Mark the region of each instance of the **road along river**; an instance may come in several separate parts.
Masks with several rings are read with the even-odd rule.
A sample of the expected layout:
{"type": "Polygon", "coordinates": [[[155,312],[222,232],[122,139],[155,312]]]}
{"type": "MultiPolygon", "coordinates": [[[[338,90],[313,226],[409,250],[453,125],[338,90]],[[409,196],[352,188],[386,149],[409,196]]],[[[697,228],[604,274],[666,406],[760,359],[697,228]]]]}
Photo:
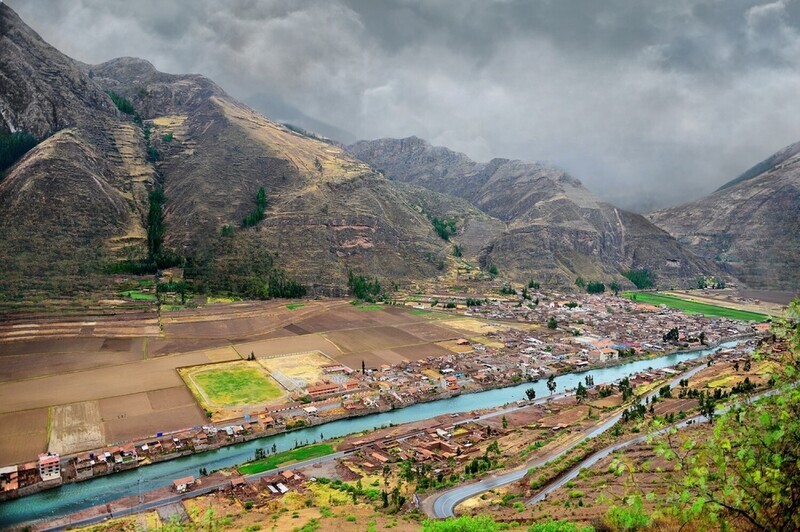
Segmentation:
{"type": "MultiPolygon", "coordinates": [[[[198,474],[200,467],[210,471],[234,466],[252,460],[257,448],[271,448],[274,444],[278,451],[290,450],[299,442],[334,438],[387,425],[418,421],[445,414],[491,408],[525,399],[525,390],[534,387],[537,397],[544,397],[549,393],[544,379],[536,383],[523,383],[515,386],[462,395],[456,397],[412,406],[387,412],[342,420],[251,441],[111,475],[69,484],[16,500],[0,503],[0,528],[30,521],[54,518],[145,491],[169,485],[175,479],[198,474]]],[[[602,368],[570,373],[556,377],[557,391],[574,388],[590,373],[596,385],[611,383],[635,373],[649,369],[660,369],[708,355],[720,349],[731,348],[740,342],[725,342],[716,348],[679,353],[602,368]]]]}

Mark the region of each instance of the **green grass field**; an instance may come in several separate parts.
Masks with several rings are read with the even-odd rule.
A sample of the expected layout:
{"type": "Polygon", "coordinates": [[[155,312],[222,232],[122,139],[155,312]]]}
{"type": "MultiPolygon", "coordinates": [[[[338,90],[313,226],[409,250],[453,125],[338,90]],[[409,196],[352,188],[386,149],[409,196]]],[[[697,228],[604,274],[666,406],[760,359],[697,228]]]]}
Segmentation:
{"type": "Polygon", "coordinates": [[[706,316],[714,316],[746,321],[756,321],[760,322],[766,320],[769,316],[763,314],[707,304],[658,293],[648,292],[625,292],[623,295],[637,302],[658,305],[663,305],[683,311],[689,314],[702,314],[706,316]]]}
{"type": "Polygon", "coordinates": [[[127,297],[134,300],[156,300],[156,296],[152,294],[148,294],[135,291],[128,291],[120,293],[120,297],[127,297]]]}
{"type": "Polygon", "coordinates": [[[271,401],[282,396],[284,392],[261,369],[254,367],[229,367],[205,370],[190,374],[190,378],[205,396],[213,405],[208,406],[227,406],[253,404],[271,401]]]}
{"type": "Polygon", "coordinates": [[[302,303],[291,303],[286,305],[287,310],[294,310],[302,308],[306,305],[302,303]]]}
{"type": "Polygon", "coordinates": [[[239,468],[240,474],[255,474],[274,469],[284,464],[303,461],[328,455],[336,452],[331,444],[315,444],[284,452],[275,454],[260,460],[249,463],[239,468]]]}

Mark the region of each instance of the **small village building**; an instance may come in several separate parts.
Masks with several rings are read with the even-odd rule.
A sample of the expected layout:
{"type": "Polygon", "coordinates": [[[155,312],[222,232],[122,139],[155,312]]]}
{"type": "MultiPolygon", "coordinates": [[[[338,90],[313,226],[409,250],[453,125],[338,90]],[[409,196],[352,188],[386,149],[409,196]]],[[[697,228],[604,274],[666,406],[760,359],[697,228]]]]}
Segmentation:
{"type": "Polygon", "coordinates": [[[337,392],[339,388],[338,384],[327,383],[319,385],[311,386],[306,388],[307,393],[313,398],[319,397],[337,392]]]}
{"type": "Polygon", "coordinates": [[[55,453],[48,453],[39,454],[38,467],[39,474],[43,481],[55,480],[61,478],[61,463],[59,455],[55,453]]]}
{"type": "Polygon", "coordinates": [[[181,493],[186,492],[188,488],[195,484],[195,478],[192,476],[181,478],[173,481],[173,488],[176,492],[181,493]]]}

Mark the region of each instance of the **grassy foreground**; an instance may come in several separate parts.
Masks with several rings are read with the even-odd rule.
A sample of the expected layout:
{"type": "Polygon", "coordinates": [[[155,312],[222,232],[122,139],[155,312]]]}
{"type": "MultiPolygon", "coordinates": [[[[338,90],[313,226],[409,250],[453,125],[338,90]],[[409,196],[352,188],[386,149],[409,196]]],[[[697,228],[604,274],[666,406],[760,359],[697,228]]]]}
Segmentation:
{"type": "Polygon", "coordinates": [[[307,446],[292,450],[278,453],[260,460],[249,463],[239,468],[240,474],[250,474],[259,473],[273,469],[290,462],[299,462],[310,459],[325,456],[335,452],[333,446],[329,444],[324,443],[307,446]]]}
{"type": "Polygon", "coordinates": [[[763,314],[741,310],[734,309],[693,301],[658,293],[648,292],[625,292],[623,295],[637,302],[658,305],[665,305],[669,307],[683,311],[689,314],[702,314],[706,316],[714,316],[746,321],[765,321],[769,316],[763,314]]]}

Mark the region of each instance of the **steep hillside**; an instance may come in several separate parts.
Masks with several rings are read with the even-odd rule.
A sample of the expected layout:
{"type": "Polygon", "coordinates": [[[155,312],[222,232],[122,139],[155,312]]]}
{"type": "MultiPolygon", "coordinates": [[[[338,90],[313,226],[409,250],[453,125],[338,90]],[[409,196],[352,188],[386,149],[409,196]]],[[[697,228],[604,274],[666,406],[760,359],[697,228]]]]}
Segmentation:
{"type": "Polygon", "coordinates": [[[751,287],[774,289],[800,289],[800,212],[800,142],[785,148],[710,195],[690,204],[653,213],[648,217],[698,254],[713,260],[751,287]]]}
{"type": "MultiPolygon", "coordinates": [[[[176,76],[157,72],[148,62],[125,57],[88,69],[97,83],[129,98],[151,131],[149,138],[160,154],[156,166],[162,178],[165,196],[166,245],[179,255],[197,259],[214,280],[220,281],[235,262],[251,253],[261,254],[261,260],[278,265],[292,277],[323,291],[335,292],[346,284],[348,269],[404,284],[436,274],[435,258],[445,253],[445,243],[434,234],[432,226],[422,213],[415,211],[391,183],[367,165],[350,157],[339,147],[300,135],[263,117],[225,94],[216,84],[201,76],[176,76]],[[265,218],[253,227],[240,228],[241,221],[254,209],[256,195],[262,186],[266,193],[265,218]],[[233,234],[222,235],[223,229],[233,234]]],[[[258,273],[239,272],[245,277],[258,273]]]]}
{"type": "Polygon", "coordinates": [[[716,273],[714,265],[687,252],[669,235],[638,215],[624,211],[598,200],[576,179],[555,168],[542,164],[497,158],[487,163],[477,163],[462,154],[440,147],[434,147],[415,137],[403,139],[386,139],[359,142],[348,148],[355,156],[379,169],[392,179],[463,198],[506,225],[505,231],[491,239],[483,250],[480,259],[484,266],[494,265],[504,273],[522,280],[533,276],[547,283],[571,285],[575,277],[628,283],[620,274],[630,269],[647,268],[654,272],[660,285],[688,285],[700,274],[716,273]]]}
{"type": "Polygon", "coordinates": [[[123,118],[107,94],[68,58],[42,41],[40,37],[23,23],[7,5],[0,3],[0,131],[30,133],[42,141],[9,170],[0,183],[0,254],[4,257],[0,279],[0,296],[16,297],[20,290],[42,287],[53,288],[64,293],[72,293],[95,281],[92,274],[102,268],[102,264],[119,256],[126,245],[142,245],[145,239],[144,217],[147,207],[147,188],[155,178],[155,170],[144,162],[145,144],[141,129],[134,126],[129,118],[123,118]]]}
{"type": "Polygon", "coordinates": [[[335,146],[298,134],[270,121],[230,97],[213,82],[199,75],[162,74],[144,60],[124,58],[93,66],[73,61],[42,41],[8,6],[0,3],[0,107],[3,131],[29,131],[42,141],[13,166],[0,184],[0,251],[4,257],[0,294],[7,299],[33,288],[71,294],[104,283],[104,272],[146,269],[147,265],[186,261],[187,269],[206,288],[235,290],[251,295],[274,295],[276,289],[298,281],[323,293],[339,293],[346,288],[348,270],[403,284],[435,277],[450,244],[437,236],[426,214],[383,176],[335,146]],[[260,188],[265,190],[265,207],[256,207],[260,188]]]}

